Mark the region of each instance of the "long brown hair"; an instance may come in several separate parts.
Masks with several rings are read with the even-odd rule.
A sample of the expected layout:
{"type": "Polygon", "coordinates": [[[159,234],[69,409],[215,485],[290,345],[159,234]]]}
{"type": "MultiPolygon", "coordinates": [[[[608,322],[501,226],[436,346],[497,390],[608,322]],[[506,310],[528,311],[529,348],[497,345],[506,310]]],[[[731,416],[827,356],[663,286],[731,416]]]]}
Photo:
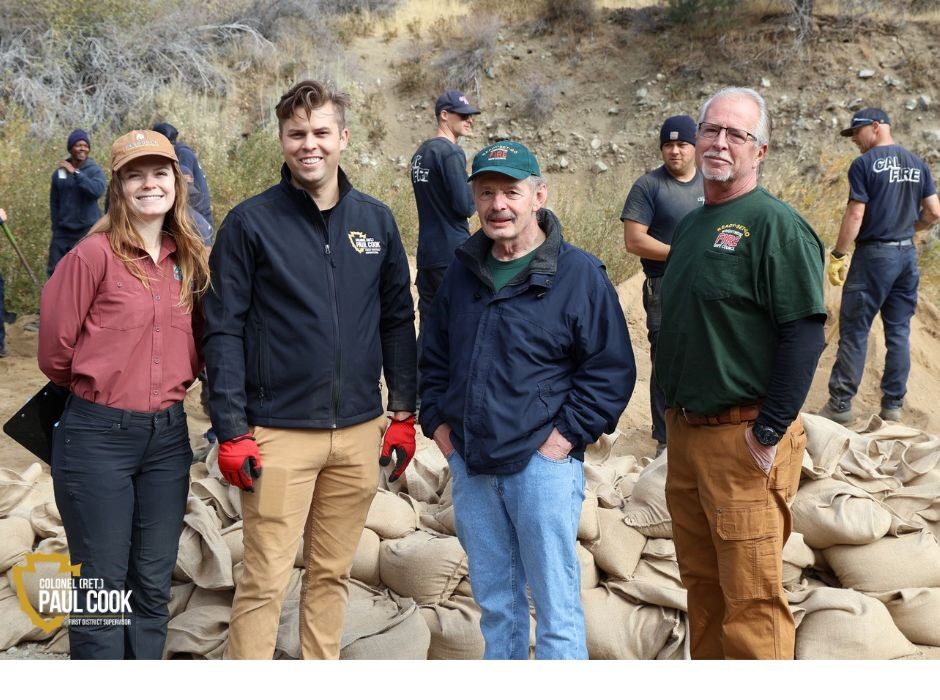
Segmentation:
{"type": "MultiPolygon", "coordinates": [[[[179,304],[191,312],[195,302],[209,287],[208,251],[188,212],[188,196],[186,182],[177,163],[168,159],[171,164],[174,175],[175,200],[172,209],[166,213],[163,224],[163,231],[173,238],[176,245],[176,262],[180,269],[182,280],[179,304]]],[[[150,289],[150,278],[140,263],[143,241],[134,228],[124,196],[122,179],[119,170],[112,173],[107,194],[108,200],[108,214],[97,221],[87,235],[107,232],[112,250],[134,276],[139,279],[146,288],[150,289]]]]}

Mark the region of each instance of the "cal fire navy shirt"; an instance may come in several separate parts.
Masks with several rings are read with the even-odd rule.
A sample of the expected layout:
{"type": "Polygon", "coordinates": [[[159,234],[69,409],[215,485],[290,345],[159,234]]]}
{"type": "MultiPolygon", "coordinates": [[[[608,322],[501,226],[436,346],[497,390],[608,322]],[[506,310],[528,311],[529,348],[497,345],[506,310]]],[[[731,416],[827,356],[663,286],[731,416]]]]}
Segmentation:
{"type": "Polygon", "coordinates": [[[915,232],[915,223],[919,219],[922,199],[937,193],[929,168],[922,160],[899,145],[876,146],[854,160],[849,170],[850,199],[866,204],[863,220],[856,242],[875,241],[893,241],[911,239],[915,232]]]}

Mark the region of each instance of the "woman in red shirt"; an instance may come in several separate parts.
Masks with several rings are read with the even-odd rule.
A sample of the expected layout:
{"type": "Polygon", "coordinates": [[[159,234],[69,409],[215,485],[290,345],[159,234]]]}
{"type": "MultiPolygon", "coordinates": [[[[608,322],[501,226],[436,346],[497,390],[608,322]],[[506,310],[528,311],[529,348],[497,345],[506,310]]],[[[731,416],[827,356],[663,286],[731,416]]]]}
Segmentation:
{"type": "Polygon", "coordinates": [[[69,632],[72,659],[160,659],[166,638],[171,582],[186,505],[192,456],[183,404],[186,390],[201,369],[199,299],[208,286],[207,251],[187,211],[186,187],[174,149],[165,137],[153,131],[134,131],[119,138],[112,147],[109,211],[61,261],[43,290],[40,304],[39,367],[52,381],[71,391],[53,439],[52,473],[56,502],[65,525],[72,565],[81,565],[80,576],[73,579],[78,595],[78,611],[72,612],[69,632]]]}

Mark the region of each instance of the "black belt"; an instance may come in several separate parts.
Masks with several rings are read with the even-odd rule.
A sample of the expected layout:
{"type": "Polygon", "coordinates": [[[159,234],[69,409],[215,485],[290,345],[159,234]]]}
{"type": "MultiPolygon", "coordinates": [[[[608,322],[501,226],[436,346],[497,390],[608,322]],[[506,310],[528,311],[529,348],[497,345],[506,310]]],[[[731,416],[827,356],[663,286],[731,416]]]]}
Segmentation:
{"type": "Polygon", "coordinates": [[[859,247],[872,245],[883,246],[902,247],[913,246],[913,239],[905,239],[903,240],[895,240],[891,241],[883,240],[865,240],[856,242],[856,247],[859,247]]]}

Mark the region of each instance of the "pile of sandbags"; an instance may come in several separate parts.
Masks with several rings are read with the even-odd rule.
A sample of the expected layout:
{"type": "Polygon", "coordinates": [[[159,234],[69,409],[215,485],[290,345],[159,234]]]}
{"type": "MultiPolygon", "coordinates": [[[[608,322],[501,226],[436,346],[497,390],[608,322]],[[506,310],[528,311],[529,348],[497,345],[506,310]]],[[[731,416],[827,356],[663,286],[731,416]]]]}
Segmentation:
{"type": "MultiPolygon", "coordinates": [[[[808,441],[801,487],[792,504],[794,530],[783,551],[783,580],[797,624],[797,658],[897,658],[918,655],[918,646],[940,647],[940,467],[940,441],[916,430],[874,419],[857,434],[820,417],[804,415],[808,441]]],[[[455,535],[452,484],[446,462],[432,443],[421,438],[415,461],[396,484],[384,483],[374,499],[352,564],[349,602],[340,658],[478,659],[484,652],[479,608],[473,599],[467,557],[455,535]]],[[[585,453],[586,492],[578,528],[578,552],[589,656],[599,659],[688,657],[687,598],[681,583],[665,494],[668,455],[637,461],[624,434],[603,437],[585,453]]],[[[174,579],[166,654],[170,658],[220,658],[224,653],[234,590],[244,566],[240,492],[220,479],[213,452],[206,463],[195,463],[174,579]]],[[[11,576],[1,576],[29,551],[65,552],[67,545],[48,479],[36,464],[20,474],[0,469],[0,650],[24,641],[48,640],[49,650],[68,651],[64,630],[46,634],[32,625],[21,611],[11,576]]],[[[303,569],[301,541],[283,605],[276,646],[277,658],[299,658],[299,603],[303,569]]],[[[530,612],[530,645],[534,646],[534,612],[530,612]]]]}

